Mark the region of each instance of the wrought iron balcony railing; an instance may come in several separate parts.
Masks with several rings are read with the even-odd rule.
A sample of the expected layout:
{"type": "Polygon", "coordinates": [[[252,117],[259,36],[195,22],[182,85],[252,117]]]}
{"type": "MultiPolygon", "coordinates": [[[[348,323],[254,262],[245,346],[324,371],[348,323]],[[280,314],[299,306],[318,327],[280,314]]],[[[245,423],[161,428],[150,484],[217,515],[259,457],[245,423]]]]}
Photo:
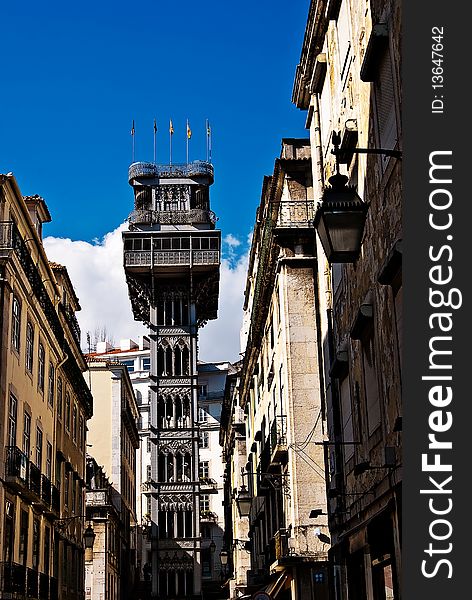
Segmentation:
{"type": "Polygon", "coordinates": [[[313,200],[289,200],[287,201],[281,201],[280,203],[276,227],[287,228],[313,228],[313,222],[315,209],[313,200]]]}
{"type": "Polygon", "coordinates": [[[9,221],[10,222],[0,222],[0,250],[9,250],[13,249],[13,222],[9,221]]]}
{"type": "Polygon", "coordinates": [[[28,598],[34,598],[34,599],[38,598],[39,588],[39,579],[37,571],[27,567],[27,594],[28,598]]]}
{"type": "Polygon", "coordinates": [[[193,209],[185,211],[179,211],[135,210],[129,215],[128,219],[131,224],[204,224],[208,223],[215,224],[217,219],[215,214],[212,210],[193,209]]]}
{"type": "Polygon", "coordinates": [[[126,251],[124,255],[124,261],[125,267],[151,267],[151,256],[153,266],[175,266],[180,265],[185,266],[191,264],[191,259],[193,265],[219,265],[219,250],[196,250],[192,251],[188,250],[173,251],[154,251],[151,255],[151,251],[126,251]]]}
{"type": "Polygon", "coordinates": [[[171,178],[179,177],[208,176],[213,180],[214,176],[214,172],[213,165],[205,161],[194,161],[187,164],[160,165],[155,163],[145,162],[136,162],[130,165],[129,170],[129,181],[139,177],[148,177],[171,178]]]}
{"type": "Polygon", "coordinates": [[[7,478],[13,478],[17,480],[26,487],[28,486],[29,472],[28,465],[29,467],[29,461],[25,454],[16,446],[6,446],[6,457],[5,474],[7,478]]]}
{"type": "Polygon", "coordinates": [[[24,598],[26,594],[26,567],[22,565],[12,562],[2,562],[0,565],[0,591],[5,594],[9,594],[13,595],[7,597],[24,598]]]}

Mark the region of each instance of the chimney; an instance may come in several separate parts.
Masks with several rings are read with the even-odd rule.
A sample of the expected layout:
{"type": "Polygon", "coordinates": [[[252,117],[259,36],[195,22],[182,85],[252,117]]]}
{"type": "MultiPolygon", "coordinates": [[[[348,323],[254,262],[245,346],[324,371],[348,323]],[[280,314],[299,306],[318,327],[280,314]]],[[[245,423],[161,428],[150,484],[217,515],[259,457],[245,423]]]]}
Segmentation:
{"type": "Polygon", "coordinates": [[[138,348],[138,344],[133,340],[128,338],[124,339],[120,339],[120,349],[123,351],[129,351],[138,348]]]}
{"type": "Polygon", "coordinates": [[[96,353],[99,354],[103,354],[113,350],[113,346],[108,342],[106,341],[98,341],[96,345],[96,353]]]}

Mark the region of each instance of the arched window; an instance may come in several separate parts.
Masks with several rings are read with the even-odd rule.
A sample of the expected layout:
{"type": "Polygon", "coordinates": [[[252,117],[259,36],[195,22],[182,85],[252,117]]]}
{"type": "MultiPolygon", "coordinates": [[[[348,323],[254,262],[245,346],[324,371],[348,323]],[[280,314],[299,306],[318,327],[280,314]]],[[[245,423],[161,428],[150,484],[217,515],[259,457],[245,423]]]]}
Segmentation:
{"type": "Polygon", "coordinates": [[[165,354],[165,373],[163,373],[167,376],[169,376],[173,375],[172,360],[172,351],[169,345],[166,349],[165,354]]]}
{"type": "Polygon", "coordinates": [[[170,428],[172,424],[173,416],[173,404],[171,396],[167,396],[166,400],[165,413],[165,420],[166,422],[164,426],[168,428],[170,428]]]}
{"type": "Polygon", "coordinates": [[[176,396],[175,401],[175,415],[176,423],[177,427],[182,427],[183,425],[182,402],[180,396],[176,396]]]}
{"type": "Polygon", "coordinates": [[[157,406],[157,414],[158,424],[159,428],[164,428],[165,426],[165,406],[163,398],[161,394],[158,399],[157,406]]]}
{"type": "Polygon", "coordinates": [[[184,375],[188,375],[189,373],[189,351],[187,347],[184,347],[182,351],[182,374],[184,375]]]}
{"type": "Polygon", "coordinates": [[[157,352],[157,372],[158,376],[160,376],[164,375],[165,366],[164,355],[165,357],[164,350],[160,345],[157,352]]]}
{"type": "Polygon", "coordinates": [[[174,363],[175,367],[175,371],[174,374],[178,376],[179,376],[183,375],[182,368],[182,354],[181,347],[177,346],[174,353],[175,355],[175,359],[174,363]]]}
{"type": "Polygon", "coordinates": [[[158,481],[161,482],[165,482],[166,480],[166,460],[167,458],[165,453],[161,452],[160,452],[158,456],[158,481]]]}
{"type": "Polygon", "coordinates": [[[183,481],[191,481],[192,479],[192,459],[190,454],[186,452],[183,458],[184,459],[183,472],[183,481]]]}
{"type": "Polygon", "coordinates": [[[166,472],[167,470],[165,481],[170,482],[176,481],[175,480],[174,458],[175,457],[171,454],[167,454],[167,467],[166,472]]]}

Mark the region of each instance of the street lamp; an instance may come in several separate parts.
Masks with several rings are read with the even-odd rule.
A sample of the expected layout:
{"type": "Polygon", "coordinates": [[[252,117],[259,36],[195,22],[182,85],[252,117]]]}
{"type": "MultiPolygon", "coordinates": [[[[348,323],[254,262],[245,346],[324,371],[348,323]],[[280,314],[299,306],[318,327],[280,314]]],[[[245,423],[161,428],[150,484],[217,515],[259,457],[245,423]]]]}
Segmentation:
{"type": "Polygon", "coordinates": [[[210,552],[213,553],[214,553],[216,549],[216,545],[213,539],[212,539],[209,545],[210,552]]]}
{"type": "MultiPolygon", "coordinates": [[[[64,535],[72,522],[79,519],[84,520],[87,518],[86,515],[77,515],[70,517],[66,517],[55,521],[55,527],[64,535]]],[[[94,541],[96,536],[92,527],[91,522],[89,524],[83,533],[83,537],[85,548],[89,549],[93,547],[94,541]]]]}
{"type": "Polygon", "coordinates": [[[318,206],[314,221],[314,225],[318,234],[329,263],[345,263],[354,262],[358,257],[360,253],[368,206],[358,195],[353,187],[347,186],[348,177],[338,173],[329,178],[330,185],[325,188],[322,199],[318,206]]]}
{"type": "Polygon", "coordinates": [[[222,566],[225,567],[228,563],[228,553],[226,550],[222,550],[220,553],[220,561],[222,566]]]}
{"type": "Polygon", "coordinates": [[[84,532],[83,536],[85,547],[86,549],[90,549],[93,548],[94,541],[96,536],[93,529],[91,525],[91,523],[90,522],[88,526],[84,532]]]}
{"type": "Polygon", "coordinates": [[[328,179],[330,185],[325,188],[322,199],[318,206],[314,221],[314,225],[317,231],[324,250],[329,263],[347,263],[356,261],[360,253],[368,206],[358,195],[354,188],[346,185],[348,181],[348,177],[339,173],[339,156],[340,134],[333,132],[332,139],[334,147],[333,153],[336,157],[336,173],[328,179]]]}
{"type": "Polygon", "coordinates": [[[240,489],[236,498],[236,503],[241,517],[245,517],[249,516],[252,500],[251,496],[245,485],[243,484],[240,489]]]}

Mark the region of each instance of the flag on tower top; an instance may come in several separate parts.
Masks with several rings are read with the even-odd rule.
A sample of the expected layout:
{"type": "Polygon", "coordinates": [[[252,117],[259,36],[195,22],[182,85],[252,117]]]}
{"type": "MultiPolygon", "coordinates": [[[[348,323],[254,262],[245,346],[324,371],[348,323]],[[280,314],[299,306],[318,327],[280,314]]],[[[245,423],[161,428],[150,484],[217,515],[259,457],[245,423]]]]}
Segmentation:
{"type": "Polygon", "coordinates": [[[130,132],[132,137],[133,136],[135,135],[135,125],[134,120],[133,118],[131,132],[130,132]]]}
{"type": "Polygon", "coordinates": [[[156,119],[154,119],[154,133],[158,132],[157,131],[157,128],[156,119]]]}
{"type": "Polygon", "coordinates": [[[191,129],[190,128],[188,118],[187,121],[187,138],[190,139],[192,135],[191,129]]]}
{"type": "Polygon", "coordinates": [[[169,132],[172,136],[174,132],[174,129],[173,124],[171,118],[170,121],[169,128],[169,132]]]}

